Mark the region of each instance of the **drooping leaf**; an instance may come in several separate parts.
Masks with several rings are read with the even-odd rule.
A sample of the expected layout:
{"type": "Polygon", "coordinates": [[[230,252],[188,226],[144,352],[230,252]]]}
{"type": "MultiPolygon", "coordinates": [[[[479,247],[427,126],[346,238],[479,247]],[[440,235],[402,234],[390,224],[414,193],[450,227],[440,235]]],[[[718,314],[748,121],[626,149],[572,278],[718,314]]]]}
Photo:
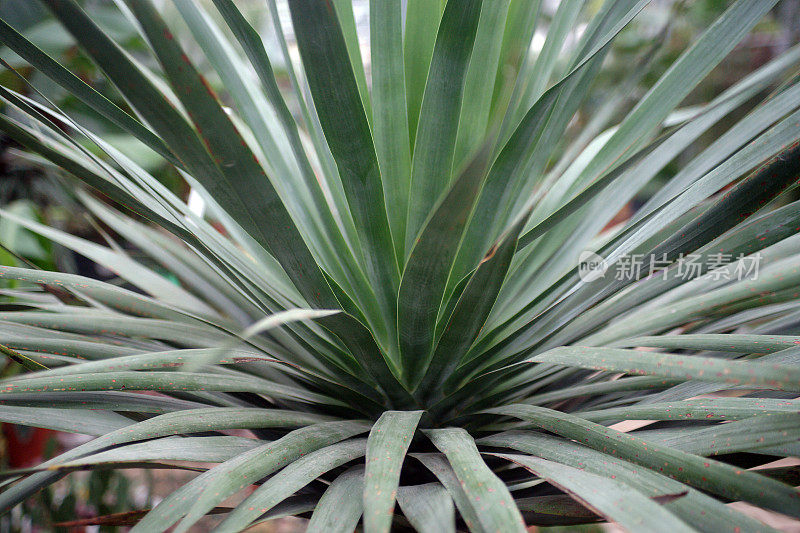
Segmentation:
{"type": "Polygon", "coordinates": [[[366,439],[352,439],[313,452],[287,466],[257,489],[218,526],[218,530],[222,532],[236,532],[295,492],[319,476],[345,463],[363,456],[366,450],[366,439]]]}
{"type": "Polygon", "coordinates": [[[334,532],[349,533],[355,529],[362,514],[363,504],[360,495],[363,491],[364,475],[364,467],[356,466],[339,475],[331,484],[320,499],[316,506],[309,522],[307,531],[321,533],[334,532]]]}
{"type": "Polygon", "coordinates": [[[388,411],[383,413],[373,426],[368,437],[365,462],[363,495],[364,507],[364,529],[368,532],[387,532],[391,529],[393,509],[403,463],[418,423],[423,411],[408,412],[388,411]]]}
{"type": "Polygon", "coordinates": [[[620,371],[631,374],[649,374],[669,378],[692,379],[721,382],[737,385],[745,385],[782,390],[800,390],[800,369],[788,365],[768,364],[752,361],[732,361],[714,358],[607,348],[575,347],[560,347],[534,357],[530,361],[564,364],[608,371],[620,371]]]}
{"type": "MultiPolygon", "coordinates": [[[[629,530],[646,527],[656,531],[695,531],[656,502],[622,483],[612,481],[576,468],[529,456],[500,454],[499,457],[512,461],[537,474],[581,500],[591,508],[596,510],[611,521],[615,522],[629,530]]],[[[676,499],[686,495],[677,494],[676,499]]]]}
{"type": "Polygon", "coordinates": [[[304,455],[367,430],[368,425],[352,422],[327,422],[298,429],[277,440],[260,446],[231,459],[206,472],[172,493],[149,513],[136,527],[135,531],[150,531],[155,528],[166,529],[183,517],[177,530],[185,531],[208,511],[231,495],[264,477],[286,466],[304,455]]]}
{"type": "Polygon", "coordinates": [[[574,439],[590,447],[601,450],[607,450],[614,455],[665,474],[699,489],[734,499],[740,499],[795,516],[800,514],[797,503],[800,499],[800,493],[792,487],[749,471],[716,461],[687,453],[675,448],[656,444],[567,414],[535,406],[514,405],[489,410],[494,413],[519,417],[564,437],[574,439]]]}
{"type": "Polygon", "coordinates": [[[397,495],[397,501],[405,516],[416,529],[422,533],[455,533],[455,517],[453,500],[441,484],[437,483],[430,483],[425,485],[405,486],[399,487],[397,495]]]}
{"type": "Polygon", "coordinates": [[[445,454],[465,492],[467,497],[474,501],[474,509],[481,526],[488,531],[524,531],[524,521],[513,503],[513,498],[503,482],[486,466],[477,449],[473,440],[465,430],[458,428],[428,430],[426,433],[437,448],[445,454]]]}

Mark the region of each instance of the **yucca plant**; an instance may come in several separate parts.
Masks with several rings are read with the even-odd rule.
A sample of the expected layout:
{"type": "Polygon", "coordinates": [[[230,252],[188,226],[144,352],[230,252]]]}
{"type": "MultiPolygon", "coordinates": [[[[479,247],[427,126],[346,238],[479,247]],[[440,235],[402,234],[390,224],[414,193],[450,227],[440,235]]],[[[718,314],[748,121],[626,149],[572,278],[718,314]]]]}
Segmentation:
{"type": "Polygon", "coordinates": [[[773,461],[800,455],[800,298],[800,202],[792,202],[800,168],[800,48],[793,48],[752,72],[702,106],[678,109],[689,94],[776,4],[775,0],[735,0],[627,110],[625,105],[658,53],[649,51],[590,120],[573,121],[612,48],[612,40],[648,3],[643,0],[607,0],[601,7],[565,0],[546,24],[537,0],[374,0],[370,2],[370,76],[364,70],[351,4],[346,0],[288,0],[302,69],[295,69],[274,1],[268,1],[290,83],[279,84],[262,39],[232,0],[171,0],[190,35],[173,32],[150,0],[116,1],[148,43],[152,57],[128,54],[73,0],[43,1],[128,104],[118,106],[48,56],[7,23],[0,23],[0,39],[9,49],[172,164],[208,206],[202,217],[130,158],[53,105],[34,83],[26,96],[1,86],[0,128],[44,168],[62,173],[94,218],[145,255],[134,259],[113,240],[106,247],[3,212],[3,216],[116,272],[120,284],[19,266],[0,267],[0,277],[28,283],[3,294],[14,304],[0,314],[1,351],[28,370],[2,382],[0,419],[98,437],[34,468],[4,472],[0,506],[6,511],[72,471],[99,468],[191,468],[201,472],[153,508],[118,518],[137,521],[133,531],[185,531],[208,513],[225,513],[216,531],[239,531],[255,523],[290,514],[310,518],[310,531],[522,531],[526,525],[577,524],[606,520],[640,531],[769,531],[748,509],[789,520],[800,518],[796,463],[773,461]],[[190,44],[216,72],[231,102],[223,105],[184,50],[190,44]],[[609,227],[614,216],[651,181],[662,185],[631,218],[609,227]],[[536,26],[549,28],[540,53],[527,53],[536,26]],[[582,17],[589,20],[574,47],[563,47],[582,17]],[[228,497],[253,488],[239,505],[228,507],[228,497]]]}

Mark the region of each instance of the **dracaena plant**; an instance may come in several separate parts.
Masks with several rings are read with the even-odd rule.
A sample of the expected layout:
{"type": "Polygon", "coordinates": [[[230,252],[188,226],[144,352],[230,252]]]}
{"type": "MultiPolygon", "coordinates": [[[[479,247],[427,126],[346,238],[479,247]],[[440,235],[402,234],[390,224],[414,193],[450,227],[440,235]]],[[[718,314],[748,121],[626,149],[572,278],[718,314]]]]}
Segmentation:
{"type": "Polygon", "coordinates": [[[613,521],[632,531],[759,531],[771,529],[745,511],[756,507],[788,520],[800,518],[796,467],[771,462],[800,454],[799,351],[800,203],[791,201],[800,166],[800,84],[795,76],[800,50],[793,48],[741,78],[700,107],[678,108],[690,93],[777,3],[773,0],[733,1],[645,91],[636,93],[658,50],[647,50],[591,118],[572,122],[612,53],[612,41],[648,2],[608,0],[601,7],[563,0],[549,19],[535,0],[372,0],[369,15],[369,77],[364,67],[349,1],[288,0],[299,57],[292,60],[274,1],[268,2],[289,81],[279,85],[263,40],[232,0],[172,0],[168,18],[148,0],[115,2],[143,37],[151,56],[126,53],[75,0],[43,1],[119,94],[102,96],[6,23],[0,23],[0,41],[97,113],[157,153],[181,175],[208,207],[202,216],[105,139],[55,106],[34,80],[23,95],[3,86],[0,128],[35,162],[69,180],[73,192],[105,229],[142,252],[135,259],[113,241],[101,245],[4,212],[3,216],[115,272],[119,282],[108,283],[70,274],[4,265],[0,277],[26,283],[4,293],[14,303],[0,314],[1,351],[28,370],[2,382],[0,419],[97,437],[34,468],[4,472],[0,504],[6,511],[74,470],[100,468],[189,468],[200,473],[156,505],[115,519],[137,522],[133,531],[185,531],[208,513],[224,514],[217,531],[238,531],[278,516],[306,516],[311,531],[437,531],[522,531],[525,526],[613,521]],[[608,224],[648,183],[653,194],[632,217],[608,224]],[[224,104],[198,70],[197,53],[218,76],[227,96],[224,104]],[[527,53],[535,28],[548,28],[539,53],[527,53]],[[576,44],[564,47],[580,20],[588,20],[576,44]],[[251,490],[234,508],[225,505],[229,495],[251,490]]]}

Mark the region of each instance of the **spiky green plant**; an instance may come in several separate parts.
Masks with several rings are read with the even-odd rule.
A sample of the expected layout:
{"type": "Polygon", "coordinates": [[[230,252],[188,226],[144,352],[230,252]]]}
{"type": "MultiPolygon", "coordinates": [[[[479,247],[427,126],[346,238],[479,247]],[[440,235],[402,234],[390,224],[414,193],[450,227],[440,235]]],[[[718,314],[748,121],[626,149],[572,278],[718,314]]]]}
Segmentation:
{"type": "Polygon", "coordinates": [[[277,31],[293,92],[282,91],[261,38],[231,0],[213,0],[210,11],[194,0],[172,2],[233,102],[223,107],[187,54],[150,0],[118,0],[157,59],[129,55],[73,0],[43,1],[129,104],[120,108],[49,57],[9,25],[0,22],[1,42],[90,107],[165,158],[207,202],[208,216],[200,216],[133,161],[56,108],[32,86],[28,97],[0,86],[6,109],[0,127],[40,164],[57,169],[153,223],[110,207],[79,187],[75,192],[97,219],[150,258],[135,260],[112,242],[106,247],[6,213],[6,217],[112,270],[130,287],[35,268],[1,267],[0,277],[28,282],[29,290],[5,291],[16,307],[1,314],[2,352],[31,371],[1,383],[1,420],[98,436],[34,469],[6,472],[0,505],[5,511],[72,471],[89,468],[180,468],[188,461],[213,465],[146,512],[133,531],[185,530],[234,494],[256,484],[255,490],[225,516],[217,531],[237,531],[280,515],[310,516],[311,531],[387,530],[520,532],[526,524],[572,524],[606,520],[643,531],[756,531],[770,528],[726,502],[737,501],[797,519],[800,514],[796,466],[769,466],[773,460],[800,454],[800,335],[800,239],[800,203],[791,201],[800,166],[800,83],[791,75],[800,62],[800,48],[790,49],[698,108],[675,111],[692,90],[776,4],[776,0],[738,0],[693,41],[616,125],[611,122],[647,71],[652,54],[648,52],[608,103],[580,129],[571,124],[611,48],[611,41],[648,2],[608,0],[593,14],[575,47],[561,50],[583,12],[583,1],[561,1],[538,56],[526,53],[536,25],[544,25],[536,0],[373,0],[370,6],[371,84],[364,69],[349,1],[289,0],[303,76],[294,70],[280,24],[277,31]],[[634,217],[607,230],[608,221],[656,176],[668,177],[634,217]],[[719,122],[730,125],[708,145],[698,140],[719,122]],[[591,268],[582,251],[593,249],[609,269],[591,268]],[[737,276],[757,259],[758,275],[737,276]],[[748,113],[720,122],[747,103],[748,113]]]}

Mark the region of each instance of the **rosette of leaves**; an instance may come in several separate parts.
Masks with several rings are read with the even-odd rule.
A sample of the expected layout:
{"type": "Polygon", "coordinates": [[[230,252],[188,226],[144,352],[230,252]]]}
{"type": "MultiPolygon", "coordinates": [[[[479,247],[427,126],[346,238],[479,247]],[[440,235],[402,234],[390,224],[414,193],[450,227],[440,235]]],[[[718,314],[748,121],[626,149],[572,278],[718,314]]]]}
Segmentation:
{"type": "Polygon", "coordinates": [[[231,0],[173,2],[195,42],[177,38],[150,0],[115,2],[149,44],[149,59],[127,53],[73,0],[48,0],[44,3],[129,105],[121,108],[68,71],[8,24],[0,23],[0,40],[33,67],[172,164],[208,206],[203,217],[123,153],[51,103],[34,84],[26,95],[0,86],[5,109],[0,128],[41,164],[60,169],[102,226],[143,253],[135,258],[110,238],[106,247],[3,212],[13,221],[116,272],[120,284],[32,268],[2,267],[0,276],[29,283],[7,294],[17,306],[0,314],[3,353],[30,371],[2,382],[0,416],[7,421],[97,436],[36,468],[4,472],[0,506],[7,510],[72,471],[99,468],[192,468],[199,474],[154,507],[121,516],[138,531],[186,530],[209,512],[224,515],[216,531],[235,531],[287,514],[310,518],[309,530],[522,531],[525,526],[613,521],[630,530],[768,530],[742,508],[800,518],[796,468],[774,461],[798,455],[800,203],[790,201],[800,167],[800,85],[794,77],[800,50],[792,47],[698,107],[679,111],[678,106],[774,6],[776,1],[733,1],[645,92],[635,92],[655,53],[646,53],[599,115],[571,124],[618,35],[648,2],[608,0],[595,12],[580,1],[563,1],[548,19],[534,0],[373,0],[370,5],[370,73],[365,71],[351,4],[346,1],[288,0],[301,69],[296,69],[273,1],[269,1],[289,83],[279,82],[262,38],[231,0]],[[666,178],[635,215],[609,229],[608,222],[656,177],[666,178]],[[579,256],[584,250],[593,250],[608,268],[605,275],[580,276],[579,256]],[[224,105],[196,67],[199,50],[230,97],[224,105]],[[548,28],[540,53],[526,54],[536,28],[548,28]],[[625,277],[612,268],[633,256],[646,259],[625,277]],[[743,262],[758,259],[758,275],[736,276],[743,262]],[[244,489],[252,491],[234,508],[223,502],[244,489]],[[682,276],[689,255],[700,265],[694,276],[682,276]],[[564,47],[581,20],[588,20],[576,43],[564,47]]]}

